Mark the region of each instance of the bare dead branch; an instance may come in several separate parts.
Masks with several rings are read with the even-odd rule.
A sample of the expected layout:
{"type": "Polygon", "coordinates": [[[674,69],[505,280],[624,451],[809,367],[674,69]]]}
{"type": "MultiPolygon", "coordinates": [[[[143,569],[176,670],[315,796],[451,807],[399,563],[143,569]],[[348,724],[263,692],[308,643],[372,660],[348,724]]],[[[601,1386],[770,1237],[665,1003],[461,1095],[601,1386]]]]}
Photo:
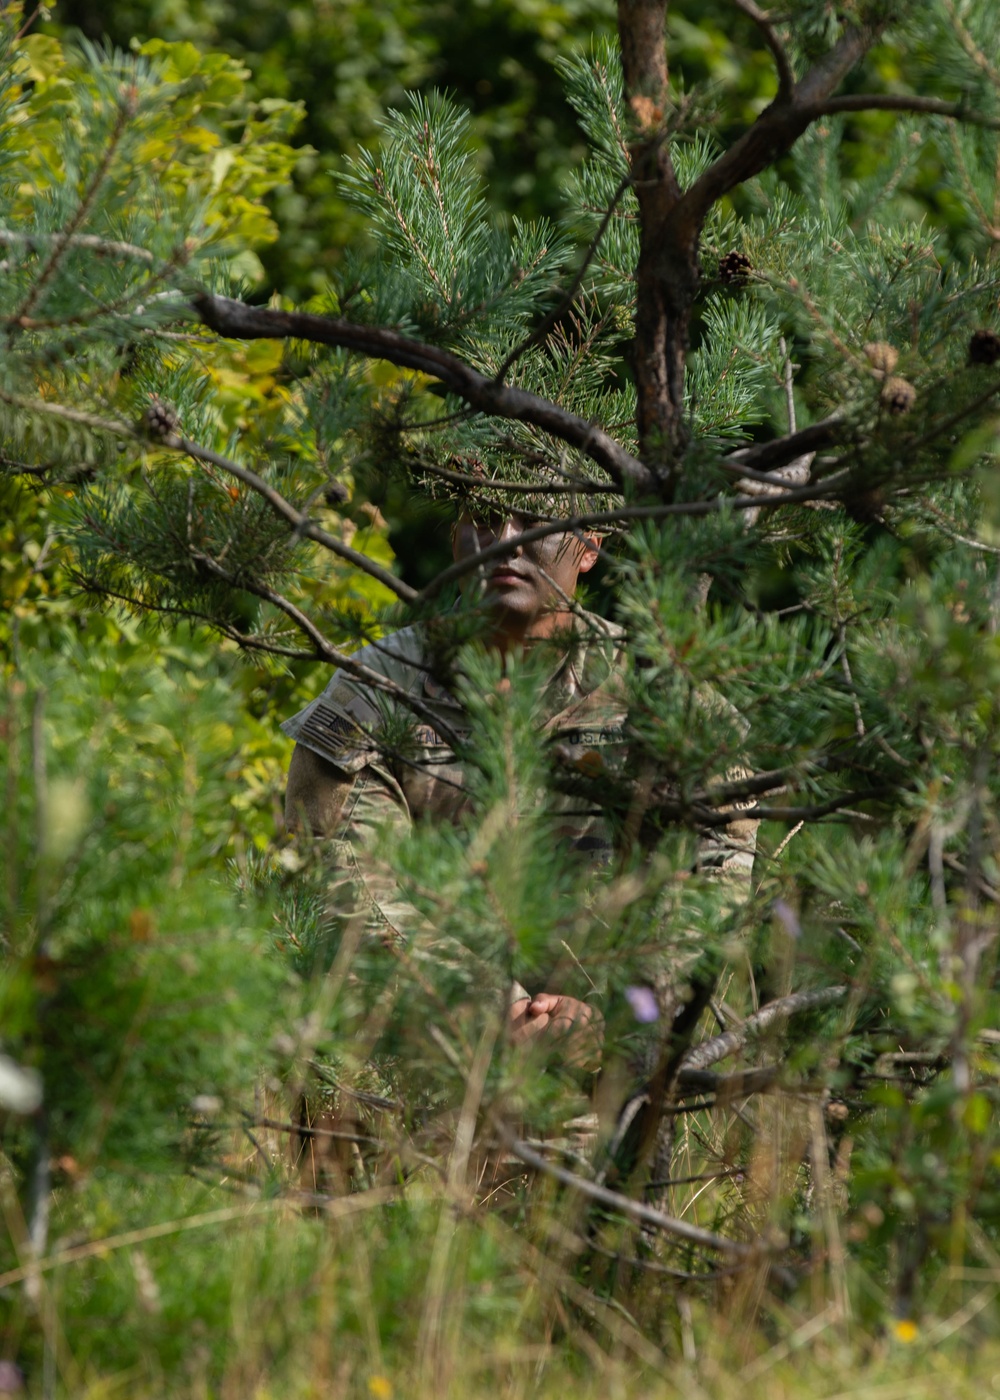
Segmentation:
{"type": "Polygon", "coordinates": [[[776,1022],[808,1009],[833,1004],[844,999],[848,991],[847,986],[834,986],[813,991],[794,993],[768,1003],[759,1011],[747,1018],[740,1027],[725,1032],[693,1047],[684,1058],[682,1071],[705,1069],[743,1048],[751,1037],[770,1027],[776,1022]]]}
{"type": "Polygon", "coordinates": [[[497,1129],[506,1147],[525,1164],[599,1203],[633,1219],[693,1245],[742,1258],[754,1257],[768,1247],[763,1245],[751,1246],[722,1236],[661,1212],[571,1172],[549,1161],[507,1130],[504,1125],[497,1123],[497,1129]]]}
{"type": "Polygon", "coordinates": [[[296,339],[347,349],[431,376],[475,408],[490,415],[529,423],[572,445],[601,466],[617,485],[646,494],[653,493],[656,481],[649,469],[596,423],[592,423],[531,392],[495,381],[469,366],[452,353],[408,338],[388,328],[365,326],[337,318],[248,306],[233,299],[202,293],[192,303],[204,324],[221,335],[236,339],[296,339]]]}

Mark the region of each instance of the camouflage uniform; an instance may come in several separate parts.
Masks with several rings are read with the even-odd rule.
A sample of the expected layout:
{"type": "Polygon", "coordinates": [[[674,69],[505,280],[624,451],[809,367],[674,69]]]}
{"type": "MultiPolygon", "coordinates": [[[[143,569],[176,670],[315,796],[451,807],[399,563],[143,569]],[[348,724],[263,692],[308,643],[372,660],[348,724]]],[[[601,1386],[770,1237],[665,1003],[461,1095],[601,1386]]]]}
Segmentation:
{"type": "MultiPolygon", "coordinates": [[[[405,755],[392,752],[381,739],[403,702],[339,669],[317,699],[281,726],[286,734],[333,765],[345,788],[336,831],[329,833],[340,892],[333,895],[336,908],[352,909],[359,894],[366,904],[369,928],[389,938],[409,938],[422,922],[376,854],[376,833],[390,823],[402,829],[418,818],[455,822],[469,809],[465,770],[448,743],[423,716],[414,722],[405,755]]],[[[590,775],[621,770],[625,757],[624,641],[621,627],[582,611],[573,617],[571,632],[544,689],[542,733],[550,737],[562,763],[590,775]]],[[[426,630],[415,625],[358,651],[356,660],[419,700],[444,728],[464,738],[469,728],[461,704],[433,679],[426,630]]],[[[609,862],[612,848],[606,823],[589,802],[558,794],[553,796],[557,834],[596,868],[609,862]]],[[[735,820],[705,836],[699,845],[698,868],[719,872],[743,886],[749,883],[756,823],[735,820]]]]}
{"type": "MultiPolygon", "coordinates": [[[[408,963],[425,966],[428,985],[437,982],[436,973],[456,974],[465,990],[457,1000],[479,1003],[491,981],[496,994],[503,995],[500,981],[463,947],[428,924],[407,899],[381,855],[380,833],[389,824],[404,832],[415,819],[457,822],[470,808],[465,768],[435,725],[465,739],[469,723],[460,703],[433,678],[431,649],[426,630],[416,625],[357,652],[356,660],[423,704],[424,713],[415,717],[396,696],[338,669],[320,696],[281,727],[287,735],[334,767],[336,828],[324,833],[332,854],[331,906],[343,915],[361,914],[366,932],[405,950],[408,963]],[[409,720],[405,754],[385,737],[400,732],[399,718],[409,720]]],[[[544,688],[541,729],[554,746],[562,764],[593,777],[622,771],[626,758],[625,647],[622,628],[583,612],[576,614],[561,654],[553,647],[553,669],[544,688]]],[[[728,825],[705,834],[699,843],[697,866],[734,885],[734,903],[748,890],[756,825],[735,815],[728,825]]],[[[551,794],[557,834],[594,869],[609,863],[612,851],[607,823],[592,803],[564,794],[551,794]]],[[[684,951],[674,947],[667,963],[654,958],[647,974],[665,1018],[670,1016],[686,970],[697,955],[702,940],[693,928],[684,951]]],[[[577,959],[554,969],[551,978],[538,970],[534,993],[549,989],[590,1001],[595,985],[577,959]]],[[[588,1115],[578,1121],[566,1141],[577,1151],[590,1150],[596,1121],[588,1115]]],[[[491,1184],[523,1173],[521,1163],[506,1163],[502,1156],[483,1171],[491,1184]]],[[[657,1156],[657,1172],[665,1176],[672,1146],[669,1118],[657,1156]]],[[[644,1053],[650,1062],[631,1066],[644,1079],[656,1054],[652,1038],[644,1053]]],[[[529,994],[516,981],[509,991],[513,1000],[529,994]]],[[[704,697],[709,710],[723,703],[716,697],[704,697]]]]}

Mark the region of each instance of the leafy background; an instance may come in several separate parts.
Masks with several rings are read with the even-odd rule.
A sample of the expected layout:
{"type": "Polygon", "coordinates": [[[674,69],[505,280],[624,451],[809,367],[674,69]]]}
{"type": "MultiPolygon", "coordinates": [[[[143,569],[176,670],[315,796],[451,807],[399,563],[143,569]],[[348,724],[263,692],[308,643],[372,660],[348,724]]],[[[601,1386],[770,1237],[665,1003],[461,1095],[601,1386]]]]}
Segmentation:
{"type": "MultiPolygon", "coordinates": [[[[568,1312],[552,1306],[545,1258],[552,1231],[580,1223],[539,1209],[520,1232],[500,1213],[474,1223],[435,1195],[383,1214],[376,1193],[343,1218],[314,1202],[289,1204],[286,1137],[247,1127],[248,1084],[256,1083],[255,1116],[283,1120],[297,1051],[316,1045],[316,991],[295,970],[336,956],[303,908],[305,877],[261,896],[263,855],[274,849],[288,747],[276,726],[324,683],[317,665],[251,664],[192,622],[171,632],[90,607],[61,540],[79,515],[82,485],[118,446],[24,424],[10,412],[7,427],[32,461],[79,454],[76,470],[0,487],[0,634],[4,663],[4,1043],[54,1086],[46,1131],[53,1148],[55,1236],[82,1255],[26,1297],[19,1278],[1,1285],[3,1356],[21,1364],[38,1393],[234,1394],[411,1393],[413,1356],[437,1356],[421,1387],[640,1393],[647,1387],[747,1392],[980,1393],[998,1365],[987,1325],[940,1260],[980,1272],[991,1319],[995,1151],[988,1094],[965,1100],[967,1138],[954,1134],[954,1100],[885,1090],[879,1110],[857,1126],[859,1169],[851,1213],[856,1331],[822,1324],[827,1298],[769,1301],[758,1330],[757,1301],[725,1289],[664,1309],[660,1290],[630,1281],[629,1307],[587,1312],[615,1295],[618,1240],[607,1227],[608,1273],[568,1312]],[[906,1237],[933,1234],[940,1263],[925,1287],[926,1336],[885,1281],[906,1276],[906,1237]],[[979,1192],[969,1265],[949,1231],[970,1192],[979,1192]],[[262,1204],[251,1227],[233,1192],[251,1183],[262,1204]],[[127,1234],[121,1249],[88,1241],[127,1234]]],[[[472,146],[500,221],[556,215],[582,172],[583,134],[560,81],[568,62],[612,31],[609,8],[585,3],[235,5],[59,5],[23,47],[24,125],[6,212],[14,220],[41,207],[57,221],[67,126],[97,104],[99,79],[64,43],[74,29],[157,60],[171,89],[122,161],[155,169],[163,205],[127,204],[139,239],[144,218],[167,250],[191,223],[219,284],[257,300],[327,298],[330,275],[370,242],[370,226],[345,201],[337,179],[379,135],[378,120],[411,89],[446,88],[471,115],[472,146]]],[[[751,592],[768,608],[810,597],[817,614],[805,670],[860,597],[878,609],[911,578],[903,638],[893,690],[934,715],[988,708],[995,667],[992,643],[961,625],[975,572],[942,559],[913,531],[893,540],[862,519],[845,529],[851,578],[834,550],[797,557],[792,546],[755,566],[751,592]]],[[[877,850],[847,834],[792,847],[802,965],[827,970],[849,938],[895,938],[884,972],[903,1023],[939,1034],[951,1014],[948,970],[926,972],[941,953],[913,895],[912,849],[898,835],[877,850]]],[[[59,359],[83,346],[95,384],[139,412],[157,384],[219,449],[241,433],[312,469],[341,439],[309,429],[295,382],[269,344],[181,343],[152,371],[140,350],[125,357],[99,324],[70,326],[45,371],[59,389],[59,359]]],[[[678,73],[726,136],[770,100],[774,78],[749,24],[718,3],[671,7],[678,73]]],[[[844,124],[838,176],[807,146],[781,170],[792,191],[832,212],[812,237],[855,247],[858,269],[872,256],[865,218],[875,184],[885,194],[883,116],[844,124]]],[[[892,220],[922,218],[937,231],[941,253],[993,255],[983,193],[954,178],[944,141],[917,143],[906,124],[896,138],[892,220]]],[[[347,506],[325,516],[330,528],[419,583],[445,547],[437,516],[379,477],[346,476],[347,506]]],[[[651,593],[662,600],[656,645],[690,644],[690,672],[714,674],[732,633],[722,626],[694,637],[673,562],[650,543],[615,580],[639,627],[651,593]]],[[[720,210],[705,257],[708,273],[737,236],[759,260],[822,277],[801,237],[786,239],[775,189],[764,183],[720,210]]],[[[315,607],[341,623],[343,644],[391,622],[386,591],[316,554],[301,561],[315,607]]],[[[3,1183],[8,1278],[26,1259],[21,1204],[32,1200],[32,1135],[7,1118],[3,1183]]],[[[777,745],[805,705],[793,666],[774,686],[732,668],[738,698],[777,745]]],[[[709,354],[717,326],[754,343],[763,324],[725,292],[704,316],[703,390],[718,379],[709,354]]],[[[911,70],[887,47],[871,59],[884,83],[948,89],[948,68],[911,70]]],[[[852,663],[874,693],[884,684],[884,633],[860,629],[852,663]]],[[[427,839],[409,857],[468,882],[467,853],[427,839]]],[[[861,392],[819,355],[802,380],[816,395],[861,392]]],[[[137,517],[128,479],[114,516],[154,550],[158,519],[137,517]]],[[[770,1204],[722,1194],[717,1214],[765,1218],[770,1204]]],[[[625,950],[641,942],[646,904],[619,930],[625,950]]],[[[93,168],[94,151],[70,146],[76,187],[93,168]]],[[[776,919],[759,936],[787,957],[787,929],[776,919]]],[[[831,732],[852,722],[844,695],[823,717],[831,732]]],[[[528,690],[512,698],[511,723],[527,733],[528,690]]],[[[762,833],[765,851],[783,840],[782,828],[762,833]]],[[[67,268],[66,314],[79,291],[67,268]]],[[[906,286],[886,317],[906,312],[906,286]]],[[[685,1145],[695,1174],[701,1147],[685,1145]]]]}

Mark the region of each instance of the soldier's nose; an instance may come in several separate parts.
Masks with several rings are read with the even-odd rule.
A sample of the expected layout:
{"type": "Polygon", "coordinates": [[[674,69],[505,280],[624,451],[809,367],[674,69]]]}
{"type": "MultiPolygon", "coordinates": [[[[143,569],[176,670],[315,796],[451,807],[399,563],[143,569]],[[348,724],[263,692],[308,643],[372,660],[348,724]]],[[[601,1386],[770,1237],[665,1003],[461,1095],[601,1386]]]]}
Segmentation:
{"type": "MultiPolygon", "coordinates": [[[[516,517],[506,517],[498,537],[498,541],[509,542],[518,538],[523,532],[523,525],[516,517]]],[[[519,544],[513,554],[522,554],[523,547],[519,544]]]]}

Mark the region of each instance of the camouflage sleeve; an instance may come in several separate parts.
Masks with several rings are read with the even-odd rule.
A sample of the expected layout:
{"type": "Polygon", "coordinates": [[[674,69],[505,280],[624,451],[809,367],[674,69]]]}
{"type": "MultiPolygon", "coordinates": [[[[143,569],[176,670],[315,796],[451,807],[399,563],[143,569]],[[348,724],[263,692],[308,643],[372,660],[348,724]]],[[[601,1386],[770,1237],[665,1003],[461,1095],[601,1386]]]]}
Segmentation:
{"type": "Polygon", "coordinates": [[[286,796],[286,821],[288,828],[322,840],[331,857],[330,905],[333,911],[342,916],[363,915],[367,932],[384,940],[405,939],[425,923],[403,894],[383,855],[388,827],[401,836],[408,830],[411,818],[404,794],[388,772],[370,763],[358,767],[349,751],[345,767],[299,743],[293,753],[286,796]]]}
{"type": "MultiPolygon", "coordinates": [[[[286,798],[286,819],[289,829],[320,840],[329,858],[329,876],[325,878],[330,910],[343,918],[360,918],[362,937],[405,952],[412,969],[425,978],[424,985],[437,982],[441,973],[449,974],[452,985],[464,985],[468,993],[484,994],[499,970],[485,967],[454,935],[445,936],[407,899],[386,858],[386,848],[410,829],[411,815],[403,792],[388,773],[373,764],[349,773],[300,744],[293,753],[286,798]]],[[[512,1003],[530,994],[515,980],[506,993],[512,1003]]],[[[491,989],[504,996],[502,984],[491,989]]]]}
{"type": "MultiPolygon", "coordinates": [[[[732,815],[726,825],[703,831],[699,843],[696,864],[696,870],[721,883],[726,890],[730,909],[738,907],[749,899],[752,888],[751,880],[759,821],[740,816],[740,812],[756,805],[753,799],[721,808],[719,812],[732,815]]],[[[749,727],[745,720],[731,704],[712,691],[702,690],[699,695],[702,705],[728,727],[735,726],[745,738],[749,727]]],[[[725,773],[723,781],[734,782],[750,777],[749,769],[737,764],[725,773]]]]}
{"type": "Polygon", "coordinates": [[[364,915],[366,932],[385,942],[409,942],[419,932],[428,932],[426,921],[404,895],[384,853],[388,841],[404,835],[412,822],[404,797],[393,782],[369,767],[355,775],[338,823],[328,842],[332,858],[331,904],[339,913],[364,915]]]}
{"type": "MultiPolygon", "coordinates": [[[[723,827],[715,827],[703,834],[699,841],[696,870],[723,884],[729,893],[729,901],[732,908],[746,902],[751,893],[751,880],[759,821],[739,816],[740,804],[734,804],[732,819],[723,827]]],[[[732,777],[742,776],[734,773],[732,777]]]]}

